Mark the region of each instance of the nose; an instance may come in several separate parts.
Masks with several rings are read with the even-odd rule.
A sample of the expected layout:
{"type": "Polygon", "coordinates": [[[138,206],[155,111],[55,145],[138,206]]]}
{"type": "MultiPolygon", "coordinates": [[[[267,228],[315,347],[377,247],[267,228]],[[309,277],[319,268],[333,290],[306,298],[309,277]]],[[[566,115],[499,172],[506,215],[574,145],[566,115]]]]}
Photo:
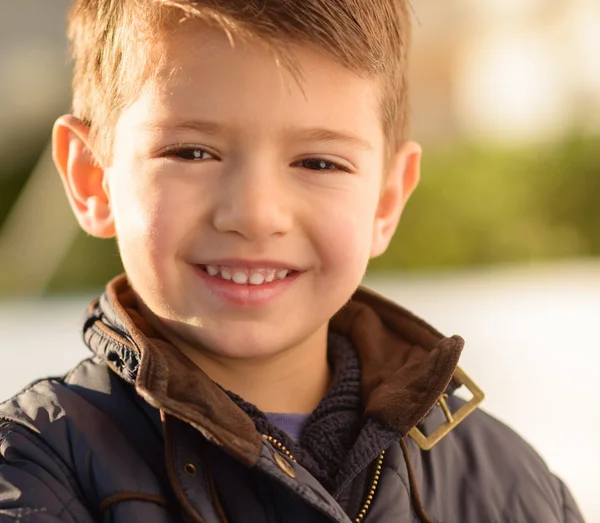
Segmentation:
{"type": "Polygon", "coordinates": [[[251,241],[263,240],[271,237],[285,235],[291,228],[293,222],[292,211],[290,204],[290,190],[286,191],[284,180],[285,174],[264,164],[260,165],[242,165],[224,174],[221,179],[213,217],[213,222],[215,229],[222,233],[235,233],[251,241]]]}

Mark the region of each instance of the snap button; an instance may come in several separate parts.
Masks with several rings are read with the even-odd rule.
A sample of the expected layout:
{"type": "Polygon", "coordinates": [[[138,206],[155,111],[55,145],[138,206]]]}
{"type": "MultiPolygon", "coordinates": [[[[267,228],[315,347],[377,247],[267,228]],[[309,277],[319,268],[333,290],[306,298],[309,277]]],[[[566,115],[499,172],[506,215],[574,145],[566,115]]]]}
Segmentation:
{"type": "Polygon", "coordinates": [[[289,462],[279,454],[275,453],[274,457],[275,461],[278,466],[285,474],[294,479],[297,476],[293,468],[289,462]]]}
{"type": "Polygon", "coordinates": [[[184,466],[184,469],[185,473],[191,476],[196,476],[197,472],[196,466],[194,464],[190,463],[186,463],[184,466]]]}

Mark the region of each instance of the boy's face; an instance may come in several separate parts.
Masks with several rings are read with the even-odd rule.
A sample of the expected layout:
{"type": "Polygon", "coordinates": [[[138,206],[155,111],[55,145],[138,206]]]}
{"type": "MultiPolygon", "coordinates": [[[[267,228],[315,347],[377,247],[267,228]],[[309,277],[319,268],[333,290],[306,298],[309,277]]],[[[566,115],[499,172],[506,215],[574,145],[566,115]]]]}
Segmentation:
{"type": "MultiPolygon", "coordinates": [[[[83,189],[78,189],[77,161],[65,162],[62,169],[71,197],[83,227],[97,236],[117,235],[123,263],[132,286],[149,309],[179,338],[222,357],[253,358],[271,355],[324,337],[329,319],[345,304],[362,280],[369,258],[383,253],[392,235],[403,206],[417,181],[420,150],[410,142],[394,157],[389,175],[384,176],[384,138],[381,125],[377,84],[358,76],[308,48],[295,48],[295,57],[302,71],[296,80],[259,45],[238,42],[233,49],[223,34],[190,24],[168,42],[166,64],[171,67],[143,86],[139,96],[121,115],[115,130],[114,155],[110,168],[95,170],[83,189]]],[[[70,156],[86,154],[72,142],[85,142],[84,132],[70,130],[65,141],[57,130],[55,149],[67,140],[70,156]]],[[[61,153],[54,153],[61,168],[61,153]]]]}

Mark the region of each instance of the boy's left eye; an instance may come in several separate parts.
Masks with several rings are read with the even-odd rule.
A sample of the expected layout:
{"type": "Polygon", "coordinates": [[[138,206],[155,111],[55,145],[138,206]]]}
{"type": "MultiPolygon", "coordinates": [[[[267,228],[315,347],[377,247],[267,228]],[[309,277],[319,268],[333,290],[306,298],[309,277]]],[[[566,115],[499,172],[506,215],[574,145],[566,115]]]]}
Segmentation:
{"type": "Polygon", "coordinates": [[[187,147],[179,146],[177,147],[170,148],[162,152],[161,156],[174,158],[187,161],[199,161],[213,159],[216,157],[214,155],[201,148],[195,147],[187,147]]]}
{"type": "Polygon", "coordinates": [[[338,171],[349,172],[349,169],[344,166],[337,163],[320,158],[310,158],[299,161],[292,165],[301,167],[305,169],[317,171],[338,171]]]}

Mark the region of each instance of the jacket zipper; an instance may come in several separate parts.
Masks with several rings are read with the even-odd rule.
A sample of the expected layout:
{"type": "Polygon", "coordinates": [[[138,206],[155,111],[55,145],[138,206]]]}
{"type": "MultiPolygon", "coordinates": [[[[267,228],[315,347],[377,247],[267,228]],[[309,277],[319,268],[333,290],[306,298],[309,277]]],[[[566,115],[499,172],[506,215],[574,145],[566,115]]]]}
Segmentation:
{"type": "Polygon", "coordinates": [[[290,451],[288,451],[286,447],[280,442],[276,439],[269,435],[264,434],[265,439],[275,446],[282,452],[290,459],[294,462],[297,463],[296,459],[293,456],[290,451]]]}
{"type": "MultiPolygon", "coordinates": [[[[380,479],[385,452],[384,449],[378,457],[375,467],[375,470],[372,482],[368,494],[360,511],[353,521],[355,523],[360,523],[364,520],[376,493],[377,487],[380,479]]],[[[297,461],[286,447],[274,437],[264,434],[265,439],[275,446],[278,450],[282,452],[291,460],[297,464],[297,461]]]]}
{"type": "Polygon", "coordinates": [[[385,453],[385,449],[378,457],[376,464],[373,478],[369,492],[361,510],[354,520],[354,523],[361,523],[365,517],[374,498],[380,478],[385,453]]]}

